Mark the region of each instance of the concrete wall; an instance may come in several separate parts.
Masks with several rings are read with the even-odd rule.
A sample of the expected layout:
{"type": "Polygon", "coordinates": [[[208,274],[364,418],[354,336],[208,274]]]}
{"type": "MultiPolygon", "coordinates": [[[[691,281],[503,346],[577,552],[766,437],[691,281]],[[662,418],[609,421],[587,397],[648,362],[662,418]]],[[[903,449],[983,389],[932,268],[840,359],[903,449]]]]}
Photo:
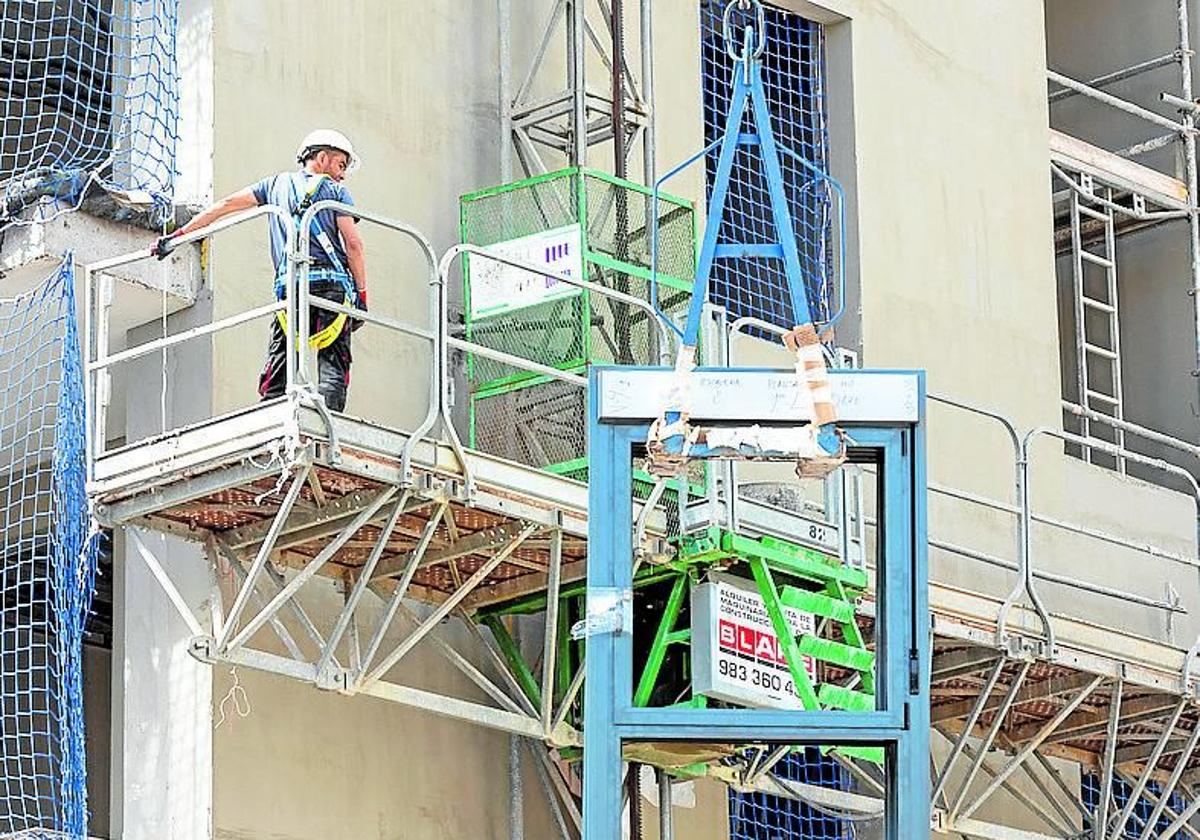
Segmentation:
{"type": "MultiPolygon", "coordinates": [[[[214,840],[240,840],[267,836],[284,840],[331,837],[396,838],[402,837],[508,839],[510,786],[507,735],[369,697],[348,698],[251,669],[214,668],[214,840]],[[232,693],[235,678],[241,694],[232,693]]],[[[425,642],[389,673],[388,680],[484,703],[491,702],[425,642]]],[[[526,837],[552,836],[549,812],[528,755],[523,767],[526,837]]],[[[343,597],[335,583],[323,580],[305,589],[301,603],[319,624],[339,611],[343,597]]],[[[360,610],[359,625],[364,647],[385,604],[369,594],[360,610]]],[[[473,641],[455,621],[433,631],[465,654],[475,649],[473,641]]],[[[269,627],[251,642],[254,648],[287,654],[269,627]]],[[[309,646],[303,630],[288,613],[283,622],[295,639],[309,646]]],[[[406,627],[384,638],[383,653],[399,642],[406,627]]]]}
{"type": "Polygon", "coordinates": [[[176,160],[178,175],[176,186],[176,202],[203,204],[212,199],[213,179],[213,15],[212,0],[181,0],[178,13],[177,56],[180,78],[186,80],[180,90],[179,117],[179,138],[176,160]]]}
{"type": "Polygon", "coordinates": [[[185,601],[196,615],[205,615],[212,590],[208,563],[200,547],[165,535],[129,528],[117,533],[114,543],[114,634],[112,687],[111,800],[111,836],[125,840],[148,840],[165,837],[209,838],[212,819],[212,669],[191,657],[187,650],[192,634],[136,550],[138,540],[166,567],[185,601]]]}

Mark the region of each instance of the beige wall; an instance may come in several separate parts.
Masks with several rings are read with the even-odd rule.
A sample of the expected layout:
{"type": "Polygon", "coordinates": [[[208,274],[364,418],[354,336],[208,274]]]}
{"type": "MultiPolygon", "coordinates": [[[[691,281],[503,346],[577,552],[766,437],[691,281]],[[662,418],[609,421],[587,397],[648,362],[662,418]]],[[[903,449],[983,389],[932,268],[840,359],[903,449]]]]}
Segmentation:
{"type": "MultiPolygon", "coordinates": [[[[342,837],[387,840],[395,838],[507,840],[509,829],[508,737],[504,734],[369,697],[349,698],[286,678],[237,668],[236,683],[244,695],[230,694],[236,682],[229,667],[214,668],[214,838],[227,840],[267,837],[277,840],[342,837]]],[[[481,703],[491,702],[425,642],[389,673],[388,680],[481,703]]],[[[552,836],[548,806],[528,756],[524,759],[525,824],[528,838],[552,836]]],[[[332,618],[343,602],[333,582],[321,580],[307,587],[301,602],[313,617],[332,618]]],[[[437,628],[433,633],[488,670],[474,642],[456,621],[437,628]]],[[[358,614],[365,646],[384,606],[380,599],[368,594],[358,614]]],[[[253,647],[287,656],[285,650],[269,629],[252,640],[253,647]]],[[[308,645],[303,629],[289,613],[284,622],[294,638],[308,645]]],[[[402,639],[399,631],[386,637],[380,656],[402,639]]],[[[346,648],[338,653],[342,662],[349,661],[346,648]]]]}

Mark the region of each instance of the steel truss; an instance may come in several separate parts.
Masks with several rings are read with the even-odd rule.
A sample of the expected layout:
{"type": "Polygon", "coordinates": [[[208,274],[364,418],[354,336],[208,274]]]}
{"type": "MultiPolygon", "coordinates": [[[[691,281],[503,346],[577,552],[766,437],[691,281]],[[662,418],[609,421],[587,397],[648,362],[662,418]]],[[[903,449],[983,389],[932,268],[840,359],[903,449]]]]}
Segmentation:
{"type": "Polygon", "coordinates": [[[653,88],[651,0],[639,0],[639,17],[636,28],[626,25],[625,0],[551,0],[537,46],[514,93],[511,78],[511,0],[497,0],[500,50],[499,104],[503,148],[501,165],[503,181],[511,180],[510,149],[514,150],[527,176],[543,174],[560,166],[548,166],[542,154],[547,151],[563,155],[568,165],[586,166],[591,145],[614,142],[614,175],[625,177],[625,162],[635,143],[641,138],[645,160],[645,183],[653,183],[654,140],[651,119],[653,88]],[[552,80],[546,57],[556,38],[566,36],[566,84],[552,80]],[[637,73],[630,66],[627,51],[636,44],[641,60],[637,73]],[[602,66],[601,84],[589,84],[589,69],[593,71],[602,66]],[[556,92],[547,95],[538,94],[548,83],[556,92]]]}

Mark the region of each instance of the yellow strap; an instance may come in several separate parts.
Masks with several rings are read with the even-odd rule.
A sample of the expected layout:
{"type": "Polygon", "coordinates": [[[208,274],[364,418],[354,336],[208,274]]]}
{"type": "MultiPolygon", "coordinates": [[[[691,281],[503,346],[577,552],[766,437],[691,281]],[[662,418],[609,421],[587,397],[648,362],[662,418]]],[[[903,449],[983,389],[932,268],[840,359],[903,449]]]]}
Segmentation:
{"type": "MultiPolygon", "coordinates": [[[[333,321],[323,329],[310,336],[309,341],[310,347],[319,350],[327,348],[339,337],[348,319],[344,313],[338,313],[333,321]]],[[[277,320],[283,332],[287,334],[287,320],[284,312],[280,311],[276,313],[277,320]]],[[[345,298],[342,305],[349,306],[350,302],[345,298]]]]}

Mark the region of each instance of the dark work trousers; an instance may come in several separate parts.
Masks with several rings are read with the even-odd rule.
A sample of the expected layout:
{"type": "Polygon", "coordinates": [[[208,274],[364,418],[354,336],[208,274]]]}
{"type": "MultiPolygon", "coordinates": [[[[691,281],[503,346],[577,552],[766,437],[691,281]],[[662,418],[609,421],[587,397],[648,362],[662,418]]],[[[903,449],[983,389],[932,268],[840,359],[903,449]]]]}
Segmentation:
{"type": "MultiPolygon", "coordinates": [[[[318,390],[331,410],[344,411],[350,378],[351,356],[351,321],[346,321],[336,339],[330,344],[317,352],[318,390]]],[[[271,323],[267,359],[259,381],[260,398],[265,400],[284,395],[286,386],[286,337],[277,317],[271,323]]],[[[323,298],[342,305],[346,300],[344,287],[334,281],[317,281],[310,284],[310,295],[323,298]]],[[[337,318],[337,313],[311,307],[309,324],[311,337],[327,327],[337,318]]]]}

